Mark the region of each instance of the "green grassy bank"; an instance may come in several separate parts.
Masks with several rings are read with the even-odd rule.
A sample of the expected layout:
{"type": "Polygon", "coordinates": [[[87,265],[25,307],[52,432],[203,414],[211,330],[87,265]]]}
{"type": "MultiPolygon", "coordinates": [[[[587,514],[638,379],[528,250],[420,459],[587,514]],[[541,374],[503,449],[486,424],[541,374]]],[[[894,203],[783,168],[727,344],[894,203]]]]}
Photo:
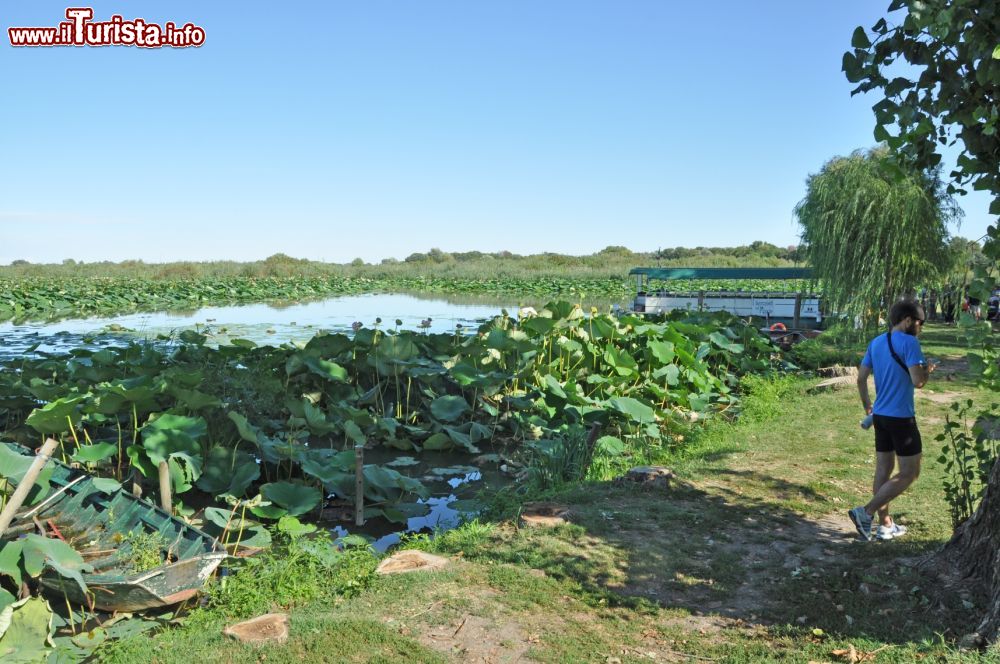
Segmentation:
{"type": "Polygon", "coordinates": [[[918,482],[891,507],[897,519],[911,530],[903,539],[874,543],[858,542],[845,510],[867,499],[874,463],[872,434],[857,427],[862,414],[854,389],[810,394],[814,378],[752,379],[740,422],[718,422],[696,432],[682,456],[663,459],[678,475],[669,489],[649,489],[614,481],[584,482],[534,496],[570,507],[569,523],[550,529],[519,528],[512,501],[500,501],[493,515],[434,538],[416,537],[403,544],[447,556],[452,561],[443,571],[383,577],[372,574],[376,558],[361,549],[327,562],[309,555],[260,557],[251,574],[238,575],[211,589],[208,606],[194,611],[181,626],[124,640],[98,652],[108,662],[287,662],[310,661],[454,662],[477,661],[618,662],[663,661],[774,662],[850,661],[851,650],[876,662],[945,662],[1000,661],[996,653],[962,652],[955,641],[973,628],[982,597],[945,591],[911,564],[939,547],[950,536],[951,520],[941,487],[944,469],[933,460],[941,443],[934,440],[953,401],[970,397],[985,402],[988,396],[969,382],[950,333],[942,331],[925,339],[953,367],[917,394],[917,409],[925,443],[925,469],[918,482]],[[225,624],[269,610],[287,610],[292,630],[287,644],[262,647],[239,646],[220,634],[225,624]]]}

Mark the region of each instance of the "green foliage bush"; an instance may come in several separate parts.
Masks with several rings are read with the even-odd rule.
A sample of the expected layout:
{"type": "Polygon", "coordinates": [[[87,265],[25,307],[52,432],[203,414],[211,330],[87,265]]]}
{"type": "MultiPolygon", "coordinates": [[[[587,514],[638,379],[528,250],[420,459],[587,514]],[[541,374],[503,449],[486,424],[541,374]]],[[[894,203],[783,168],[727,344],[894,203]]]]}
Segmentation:
{"type": "Polygon", "coordinates": [[[370,586],[376,577],[374,572],[378,561],[375,552],[368,546],[349,546],[340,551],[326,532],[311,538],[299,537],[286,538],[283,545],[251,558],[241,559],[231,569],[235,573],[209,586],[207,607],[213,612],[232,618],[243,618],[271,611],[275,607],[288,608],[320,600],[354,596],[370,586]]]}
{"type": "Polygon", "coordinates": [[[974,400],[950,404],[952,413],[947,414],[944,431],[935,437],[936,441],[945,443],[937,460],[944,468],[946,472],[943,484],[952,517],[953,526],[956,527],[970,517],[979,506],[988,483],[991,472],[1000,452],[1000,441],[995,430],[1000,422],[997,404],[992,404],[990,412],[981,414],[975,425],[970,427],[969,418],[974,400]]]}
{"type": "Polygon", "coordinates": [[[845,347],[836,344],[836,342],[819,337],[804,341],[793,346],[789,354],[791,361],[800,368],[807,370],[815,370],[823,367],[836,366],[858,366],[864,354],[863,350],[859,350],[857,346],[845,347]]]}
{"type": "Polygon", "coordinates": [[[749,422],[763,422],[773,419],[787,407],[783,404],[788,400],[793,399],[798,395],[797,387],[800,383],[800,379],[790,374],[747,374],[741,378],[739,388],[742,395],[740,414],[740,419],[749,422]]]}

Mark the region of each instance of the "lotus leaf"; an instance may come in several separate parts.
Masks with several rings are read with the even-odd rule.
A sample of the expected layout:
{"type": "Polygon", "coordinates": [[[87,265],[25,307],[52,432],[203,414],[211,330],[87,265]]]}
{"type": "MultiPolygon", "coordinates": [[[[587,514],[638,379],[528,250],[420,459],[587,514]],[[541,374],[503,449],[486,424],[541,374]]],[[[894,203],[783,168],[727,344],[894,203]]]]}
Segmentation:
{"type": "Polygon", "coordinates": [[[379,501],[391,499],[398,499],[402,493],[412,493],[425,499],[430,495],[428,490],[422,483],[415,479],[407,477],[389,468],[372,465],[364,466],[365,496],[379,501]]]}
{"type": "MultiPolygon", "coordinates": [[[[4,445],[0,445],[0,477],[5,478],[17,483],[22,479],[33,461],[33,457],[21,455],[4,445]]],[[[50,490],[50,481],[55,467],[51,464],[46,464],[42,469],[25,501],[29,505],[36,504],[47,496],[50,490]]]]}
{"type": "Polygon", "coordinates": [[[0,659],[6,664],[36,663],[45,660],[50,650],[48,643],[52,633],[52,612],[45,600],[37,598],[28,598],[5,607],[0,613],[0,628],[7,627],[2,629],[3,635],[0,639],[0,659]]]}
{"type": "Polygon", "coordinates": [[[454,442],[452,440],[447,434],[439,432],[434,434],[433,434],[423,442],[423,448],[426,450],[445,450],[450,449],[454,446],[454,442]]]}
{"type": "Polygon", "coordinates": [[[451,422],[457,419],[469,411],[469,406],[467,401],[463,397],[451,395],[439,396],[431,402],[430,407],[431,412],[436,419],[445,422],[451,422]]]}
{"type": "Polygon", "coordinates": [[[348,382],[349,378],[347,370],[340,365],[334,362],[312,357],[308,357],[304,361],[305,366],[313,373],[327,380],[335,382],[348,382]]]}
{"type": "Polygon", "coordinates": [[[406,523],[412,518],[417,518],[425,516],[430,512],[430,505],[423,503],[398,503],[390,507],[373,508],[371,514],[367,509],[365,514],[367,519],[377,514],[394,523],[406,523]]]}
{"type": "Polygon", "coordinates": [[[82,445],[72,457],[76,461],[83,463],[96,463],[112,457],[117,451],[117,445],[106,442],[100,442],[90,445],[82,445]]]}
{"type": "Polygon", "coordinates": [[[366,442],[366,438],[364,434],[356,423],[350,420],[346,420],[343,425],[344,432],[347,438],[355,443],[355,445],[359,445],[363,446],[366,442]]]}
{"type": "Polygon", "coordinates": [[[24,422],[40,433],[45,434],[56,434],[68,431],[80,422],[81,414],[77,406],[84,400],[82,396],[60,398],[40,408],[34,409],[24,422]]]}
{"type": "Polygon", "coordinates": [[[204,510],[205,522],[203,530],[214,537],[222,538],[228,529],[229,535],[229,547],[235,547],[238,540],[241,547],[254,549],[268,547],[271,542],[270,532],[262,525],[249,519],[242,519],[238,510],[229,510],[213,507],[209,507],[204,510]]]}
{"type": "Polygon", "coordinates": [[[598,438],[595,444],[595,453],[608,456],[618,456],[624,453],[625,449],[625,444],[621,439],[613,436],[603,436],[598,438]]]}
{"type": "Polygon", "coordinates": [[[316,532],[317,526],[310,524],[304,524],[295,517],[290,515],[280,517],[276,525],[277,529],[281,532],[290,537],[295,537],[316,532]]]}
{"type": "Polygon", "coordinates": [[[655,421],[656,417],[652,408],[632,397],[614,397],[608,400],[608,405],[619,412],[629,417],[629,419],[636,423],[642,423],[655,421]]]}
{"type": "Polygon", "coordinates": [[[196,390],[188,390],[174,387],[176,388],[168,388],[168,392],[176,398],[179,403],[192,410],[201,410],[206,408],[222,406],[220,400],[215,397],[196,390]]]}
{"type": "Polygon", "coordinates": [[[250,485],[260,477],[260,467],[248,453],[220,446],[212,449],[205,461],[201,475],[197,482],[198,488],[214,495],[225,494],[237,497],[242,496],[250,485]]]}
{"type": "Polygon", "coordinates": [[[319,490],[314,487],[292,482],[282,481],[261,485],[261,494],[268,500],[285,509],[290,516],[297,516],[303,514],[313,509],[320,503],[322,496],[319,490]]]}
{"type": "Polygon", "coordinates": [[[314,434],[321,435],[325,435],[339,430],[340,426],[336,423],[329,420],[324,412],[320,409],[316,407],[307,399],[303,399],[301,404],[305,420],[309,428],[314,434]]]}
{"type": "Polygon", "coordinates": [[[240,437],[244,440],[258,445],[262,435],[259,429],[249,423],[244,415],[234,412],[230,412],[226,415],[236,426],[240,437]]]}

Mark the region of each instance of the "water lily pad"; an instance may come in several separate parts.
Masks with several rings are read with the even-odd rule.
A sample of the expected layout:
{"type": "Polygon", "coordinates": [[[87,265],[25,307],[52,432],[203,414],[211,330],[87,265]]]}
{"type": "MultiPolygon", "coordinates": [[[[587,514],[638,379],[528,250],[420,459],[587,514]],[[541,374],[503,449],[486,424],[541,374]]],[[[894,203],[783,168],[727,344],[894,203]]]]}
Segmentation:
{"type": "Polygon", "coordinates": [[[469,405],[463,397],[451,395],[447,395],[436,398],[432,401],[430,405],[431,412],[436,419],[446,422],[451,422],[457,419],[469,411],[469,405]]]}
{"type": "Polygon", "coordinates": [[[479,472],[479,469],[473,466],[465,466],[457,465],[459,466],[439,467],[430,469],[428,472],[434,475],[445,476],[464,475],[475,472],[479,472]]]}
{"type": "Polygon", "coordinates": [[[284,481],[261,485],[261,494],[268,500],[287,510],[288,515],[297,516],[305,513],[316,507],[322,498],[321,492],[317,488],[293,482],[284,481]]]}
{"type": "Polygon", "coordinates": [[[619,412],[627,416],[635,423],[642,423],[655,421],[655,413],[652,408],[632,397],[615,397],[608,400],[608,405],[619,412]]]}
{"type": "Polygon", "coordinates": [[[426,450],[447,450],[452,448],[454,444],[450,437],[447,434],[439,432],[431,435],[428,439],[423,442],[423,448],[426,450]]]}
{"type": "Polygon", "coordinates": [[[79,423],[82,416],[77,407],[85,397],[79,396],[58,399],[40,408],[34,409],[24,422],[40,433],[45,434],[55,434],[68,431],[79,423]]]}
{"type": "Polygon", "coordinates": [[[71,642],[78,647],[89,650],[93,649],[105,642],[108,637],[107,632],[101,627],[97,627],[88,631],[81,632],[71,637],[71,642]]]}
{"type": "Polygon", "coordinates": [[[258,464],[249,454],[226,447],[219,446],[212,449],[205,460],[202,473],[197,482],[198,488],[210,494],[226,494],[238,497],[243,495],[247,489],[260,475],[260,468],[258,464]]]}
{"type": "Polygon", "coordinates": [[[45,600],[37,598],[29,598],[8,606],[0,614],[0,626],[9,621],[9,626],[3,631],[3,635],[0,639],[0,660],[7,664],[26,664],[44,661],[50,649],[47,644],[51,634],[52,612],[45,600]]]}
{"type": "Polygon", "coordinates": [[[81,446],[72,457],[75,461],[85,463],[97,463],[113,456],[117,451],[117,445],[106,442],[99,442],[94,444],[81,446]]]}
{"type": "MultiPolygon", "coordinates": [[[[17,484],[24,476],[35,457],[24,456],[4,445],[0,445],[0,477],[7,478],[17,484]]],[[[25,502],[29,505],[35,504],[45,498],[50,490],[50,481],[55,468],[54,464],[49,463],[45,465],[35,482],[25,502]]]]}

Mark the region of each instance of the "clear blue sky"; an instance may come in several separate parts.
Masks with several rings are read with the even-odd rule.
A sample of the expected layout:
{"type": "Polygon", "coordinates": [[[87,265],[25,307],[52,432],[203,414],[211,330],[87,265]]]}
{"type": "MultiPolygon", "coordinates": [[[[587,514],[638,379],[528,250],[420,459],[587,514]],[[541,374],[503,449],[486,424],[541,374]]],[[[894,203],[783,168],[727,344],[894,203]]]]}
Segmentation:
{"type": "MultiPolygon", "coordinates": [[[[233,259],[250,261],[276,253],[342,262],[359,256],[368,261],[430,249],[586,253],[617,243],[639,251],[665,246],[729,246],[763,240],[784,246],[798,242],[792,208],[803,197],[805,178],[831,157],[873,145],[872,97],[852,97],[839,65],[855,25],[872,25],[884,12],[889,0],[679,2],[667,0],[450,0],[263,3],[101,1],[92,3],[98,21],[116,13],[153,22],[197,23],[206,29],[207,43],[199,49],[77,48],[15,49],[6,41],[7,26],[55,26],[64,16],[66,2],[7,0],[0,8],[0,90],[0,261],[233,259]]],[[[979,238],[990,221],[985,195],[962,198],[967,215],[959,234],[979,238]]]]}

